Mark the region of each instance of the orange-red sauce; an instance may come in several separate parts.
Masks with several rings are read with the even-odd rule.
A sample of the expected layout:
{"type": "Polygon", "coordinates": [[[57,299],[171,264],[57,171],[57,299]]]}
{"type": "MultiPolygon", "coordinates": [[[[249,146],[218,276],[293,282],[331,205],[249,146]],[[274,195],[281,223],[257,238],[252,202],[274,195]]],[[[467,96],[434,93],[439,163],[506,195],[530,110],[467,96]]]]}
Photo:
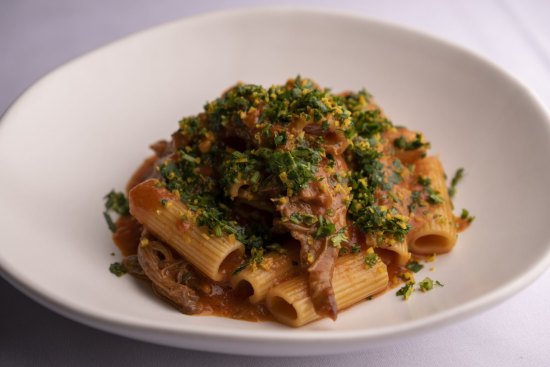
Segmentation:
{"type": "MultiPolygon", "coordinates": [[[[257,304],[251,304],[247,298],[251,295],[249,289],[238,287],[234,289],[226,282],[214,282],[196,270],[194,275],[198,283],[200,301],[205,310],[200,314],[205,316],[212,315],[254,322],[274,320],[264,302],[257,304]]],[[[131,216],[121,216],[116,223],[118,229],[113,235],[113,240],[124,256],[136,254],[143,227],[131,216]]],[[[405,269],[393,261],[395,254],[388,250],[376,249],[376,252],[387,266],[390,281],[387,290],[380,292],[377,296],[398,285],[392,283],[392,279],[398,279],[405,269]]],[[[225,260],[220,270],[229,277],[231,273],[241,262],[241,257],[236,254],[225,260]]],[[[298,254],[293,252],[292,256],[297,258],[298,254]]],[[[356,236],[362,235],[358,230],[356,236]]]]}
{"type": "Polygon", "coordinates": [[[127,256],[131,255],[136,254],[137,250],[137,246],[139,242],[142,230],[142,226],[134,217],[128,216],[120,216],[116,222],[116,231],[114,232],[112,237],[114,242],[120,250],[123,256],[127,256]]]}

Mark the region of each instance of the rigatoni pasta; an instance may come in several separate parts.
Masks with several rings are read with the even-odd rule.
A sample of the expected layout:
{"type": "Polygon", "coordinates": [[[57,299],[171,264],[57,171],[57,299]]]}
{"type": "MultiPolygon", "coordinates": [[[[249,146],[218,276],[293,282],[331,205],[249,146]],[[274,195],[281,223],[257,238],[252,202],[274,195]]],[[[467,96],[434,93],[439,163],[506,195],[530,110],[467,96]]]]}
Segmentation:
{"type": "MultiPolygon", "coordinates": [[[[130,212],[149,232],[167,244],[186,259],[195,267],[211,279],[215,281],[222,281],[228,275],[223,271],[222,264],[233,256],[243,256],[245,247],[233,235],[221,236],[210,236],[208,232],[197,225],[195,218],[195,214],[191,211],[174,195],[161,186],[158,180],[150,179],[137,185],[130,190],[129,194],[130,212]]],[[[141,245],[148,244],[142,240],[141,245]]]]}
{"type": "Polygon", "coordinates": [[[309,80],[296,77],[285,84],[268,88],[255,85],[237,84],[218,98],[206,104],[200,114],[183,118],[170,141],[159,141],[151,146],[155,154],[141,165],[128,182],[126,194],[113,191],[107,195],[105,217],[124,256],[123,264],[112,268],[123,269],[150,282],[155,293],[186,314],[217,315],[247,320],[274,320],[296,327],[326,317],[336,319],[338,312],[396,285],[400,277],[407,285],[397,293],[408,297],[413,283],[409,269],[419,269],[414,256],[448,252],[455,246],[457,227],[464,228],[472,221],[470,217],[457,218],[453,215],[451,198],[447,192],[443,168],[436,157],[428,156],[429,144],[421,133],[394,126],[366,91],[334,94],[309,80]],[[112,211],[120,216],[116,223],[111,218],[112,211]]]}
{"type": "Polygon", "coordinates": [[[417,215],[417,224],[410,230],[408,235],[409,249],[415,253],[425,255],[445,253],[450,251],[455,246],[457,235],[457,228],[445,182],[445,175],[442,165],[437,157],[428,157],[416,161],[416,176],[419,178],[420,182],[430,186],[430,195],[435,195],[437,201],[423,210],[421,215],[417,215]]]}
{"type": "Polygon", "coordinates": [[[274,287],[278,283],[297,274],[299,269],[297,265],[293,263],[293,259],[286,253],[273,252],[265,256],[260,265],[254,266],[249,266],[235,274],[231,278],[231,285],[233,289],[241,289],[245,292],[250,294],[249,298],[250,302],[256,304],[265,300],[268,291],[274,287]]]}
{"type": "MultiPolygon", "coordinates": [[[[336,262],[332,282],[338,311],[349,307],[361,301],[386,289],[389,280],[386,266],[373,252],[368,253],[349,254],[339,257],[336,262]],[[370,264],[365,263],[365,256],[374,257],[370,264]]],[[[314,306],[309,295],[307,274],[300,274],[270,289],[267,296],[267,304],[268,308],[277,321],[294,327],[298,327],[319,319],[321,316],[316,313],[314,306]]]]}

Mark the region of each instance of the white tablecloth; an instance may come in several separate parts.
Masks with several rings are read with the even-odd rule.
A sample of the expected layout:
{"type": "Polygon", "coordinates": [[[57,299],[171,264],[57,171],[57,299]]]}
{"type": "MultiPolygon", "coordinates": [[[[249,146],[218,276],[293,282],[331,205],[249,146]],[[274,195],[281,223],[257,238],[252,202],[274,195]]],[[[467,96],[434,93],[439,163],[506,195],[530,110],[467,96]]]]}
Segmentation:
{"type": "MultiPolygon", "coordinates": [[[[277,4],[312,5],[343,9],[410,26],[445,38],[475,51],[508,70],[550,104],[550,2],[546,0],[430,1],[372,1],[368,0],[314,1],[301,0],[281,1],[211,0],[198,2],[175,0],[154,1],[138,0],[106,0],[86,1],[56,0],[46,1],[18,0],[0,0],[0,113],[26,88],[46,72],[72,58],[125,35],[171,20],[204,12],[251,5],[272,5],[277,4]]],[[[28,299],[6,282],[0,278],[0,366],[63,366],[114,365],[211,366],[223,364],[227,366],[362,366],[367,365],[392,366],[550,366],[550,273],[548,271],[533,284],[515,297],[484,313],[459,323],[409,338],[393,345],[334,356],[294,358],[265,358],[225,355],[176,349],[148,344],[112,335],[75,323],[56,314],[28,299]]]]}

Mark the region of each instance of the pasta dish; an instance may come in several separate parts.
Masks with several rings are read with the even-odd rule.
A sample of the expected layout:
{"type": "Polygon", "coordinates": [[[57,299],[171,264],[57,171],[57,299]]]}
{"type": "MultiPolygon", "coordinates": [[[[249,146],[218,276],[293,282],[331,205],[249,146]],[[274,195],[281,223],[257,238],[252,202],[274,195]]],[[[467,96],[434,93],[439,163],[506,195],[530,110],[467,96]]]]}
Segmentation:
{"type": "MultiPolygon", "coordinates": [[[[185,314],[218,315],[246,320],[274,320],[297,327],[325,317],[336,319],[338,312],[400,283],[406,284],[397,293],[407,298],[415,288],[412,273],[422,266],[417,261],[423,257],[449,252],[455,245],[457,232],[467,227],[473,219],[465,209],[460,216],[454,217],[452,197],[463,171],[459,170],[447,188],[445,173],[438,157],[428,155],[429,144],[422,134],[392,124],[366,91],[335,93],[299,76],[282,85],[265,88],[255,85],[237,84],[206,105],[200,114],[183,118],[169,141],[160,141],[150,146],[155,153],[143,163],[129,180],[125,194],[113,191],[107,195],[105,216],[124,258],[121,264],[113,264],[111,270],[131,273],[151,283],[153,291],[185,314]],[[116,222],[111,219],[110,212],[119,214],[116,222]]],[[[428,290],[439,283],[426,278],[417,289],[428,290]]]]}

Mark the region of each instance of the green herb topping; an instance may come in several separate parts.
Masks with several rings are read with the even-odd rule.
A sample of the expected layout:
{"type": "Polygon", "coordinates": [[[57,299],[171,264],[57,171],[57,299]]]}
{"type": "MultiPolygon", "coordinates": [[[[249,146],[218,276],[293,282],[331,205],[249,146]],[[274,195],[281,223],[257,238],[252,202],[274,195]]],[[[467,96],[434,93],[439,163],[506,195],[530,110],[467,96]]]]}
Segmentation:
{"type": "Polygon", "coordinates": [[[330,241],[332,246],[339,248],[341,247],[341,244],[347,242],[348,240],[345,227],[344,227],[337,231],[335,235],[331,237],[330,241]]]}
{"type": "Polygon", "coordinates": [[[278,177],[282,184],[289,190],[289,194],[298,193],[308,185],[308,183],[315,179],[315,174],[318,169],[318,165],[322,158],[323,150],[316,148],[299,147],[292,151],[275,151],[271,152],[261,151],[266,159],[267,167],[268,171],[278,177]]]}
{"type": "Polygon", "coordinates": [[[426,292],[431,290],[433,287],[434,283],[432,279],[428,277],[425,278],[425,279],[418,283],[419,287],[419,288],[422,292],[426,292]]]}
{"type": "Polygon", "coordinates": [[[458,184],[463,178],[464,174],[464,170],[463,168],[459,168],[455,173],[451,181],[450,187],[448,189],[448,193],[450,198],[454,197],[456,193],[456,188],[458,184]]]}
{"type": "Polygon", "coordinates": [[[114,233],[116,230],[116,226],[110,214],[112,212],[122,216],[129,215],[129,206],[128,201],[123,193],[117,192],[113,190],[104,197],[105,201],[105,209],[103,215],[107,223],[110,230],[114,233]]]}
{"type": "Polygon", "coordinates": [[[318,238],[330,236],[336,232],[336,228],[334,224],[329,220],[323,217],[324,216],[319,216],[319,219],[317,231],[315,233],[315,237],[318,238]]]}
{"type": "Polygon", "coordinates": [[[417,133],[414,140],[410,141],[408,141],[402,136],[394,140],[394,146],[402,150],[409,151],[418,149],[424,147],[429,148],[430,144],[427,142],[422,142],[422,135],[418,133],[417,133]]]}
{"type": "Polygon", "coordinates": [[[414,283],[407,283],[396,292],[396,296],[402,296],[404,300],[408,300],[414,290],[414,283]]]}
{"type": "Polygon", "coordinates": [[[370,268],[374,267],[379,260],[379,256],[374,252],[370,252],[365,256],[364,263],[370,268]]]}
{"type": "Polygon", "coordinates": [[[419,290],[423,291],[421,292],[426,292],[432,290],[434,286],[435,285],[443,287],[444,285],[440,282],[438,280],[434,281],[431,278],[427,277],[425,279],[420,282],[419,283],[419,290]]]}
{"type": "MultiPolygon", "coordinates": [[[[341,253],[361,253],[361,245],[349,241],[356,241],[355,230],[362,232],[375,247],[404,241],[410,229],[409,218],[419,207],[443,203],[441,194],[432,188],[430,178],[419,177],[409,203],[403,189],[412,184],[414,165],[406,164],[392,154],[398,150],[411,151],[430,147],[419,133],[410,142],[403,135],[391,141],[386,133],[395,131],[393,124],[374,103],[370,94],[364,90],[337,95],[307,79],[298,76],[284,84],[265,88],[257,85],[239,84],[229,89],[218,98],[205,104],[203,112],[197,115],[182,118],[167,151],[158,159],[153,176],[159,179],[160,184],[193,211],[196,222],[214,236],[232,235],[246,246],[246,260],[235,272],[247,266],[259,266],[267,252],[278,250],[272,245],[289,234],[272,224],[277,223],[289,230],[293,226],[307,227],[309,241],[322,239],[341,253]],[[354,227],[349,227],[337,216],[339,205],[354,227]],[[332,198],[332,207],[324,209],[314,201],[322,202],[324,196],[332,198]]],[[[104,216],[111,230],[117,230],[110,214],[129,215],[128,203],[124,194],[111,191],[106,197],[104,216]]],[[[459,170],[451,182],[449,193],[452,197],[463,172],[459,170]]],[[[365,255],[365,264],[372,267],[379,259],[375,252],[365,255]]],[[[411,261],[406,267],[415,273],[424,266],[411,261]]],[[[407,298],[412,290],[407,288],[402,295],[407,298]]],[[[167,208],[171,203],[164,199],[161,204],[167,208]]],[[[466,211],[464,219],[473,220],[466,211]]]]}
{"type": "MultiPolygon", "coordinates": [[[[430,188],[431,183],[431,179],[427,177],[418,177],[418,182],[420,185],[425,187],[425,191],[426,197],[427,202],[431,204],[439,204],[444,203],[444,200],[439,192],[431,187],[430,188]]],[[[420,198],[413,198],[413,204],[415,199],[417,200],[420,198]]]]}
{"type": "Polygon", "coordinates": [[[419,272],[424,266],[416,261],[412,260],[414,261],[410,261],[406,264],[406,268],[411,271],[415,273],[419,272]]]}
{"type": "Polygon", "coordinates": [[[475,217],[470,215],[469,211],[466,209],[462,209],[461,213],[460,218],[467,221],[468,223],[472,223],[474,221],[475,217]]]}
{"type": "Polygon", "coordinates": [[[118,277],[119,277],[125,274],[127,271],[122,264],[118,262],[113,262],[115,263],[110,264],[109,269],[110,272],[118,277]]]}

